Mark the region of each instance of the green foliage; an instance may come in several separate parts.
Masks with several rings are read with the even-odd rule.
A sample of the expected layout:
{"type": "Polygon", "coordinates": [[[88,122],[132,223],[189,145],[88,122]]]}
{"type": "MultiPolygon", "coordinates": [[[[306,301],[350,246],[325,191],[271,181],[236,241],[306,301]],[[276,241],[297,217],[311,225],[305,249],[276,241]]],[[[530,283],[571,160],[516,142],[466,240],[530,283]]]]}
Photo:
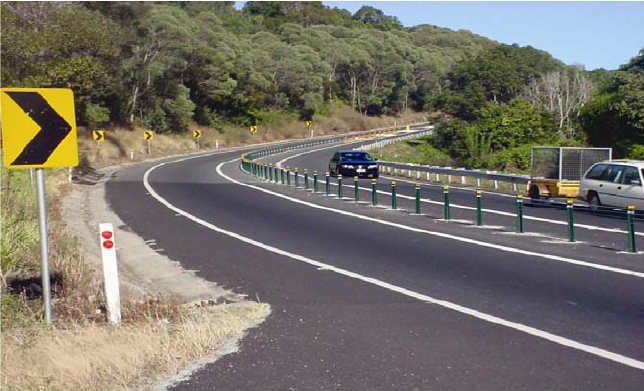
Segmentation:
{"type": "Polygon", "coordinates": [[[447,76],[449,83],[448,89],[435,100],[436,107],[466,120],[473,120],[480,116],[480,111],[487,101],[498,103],[508,103],[515,99],[530,81],[538,76],[551,70],[562,68],[563,64],[546,52],[540,51],[529,46],[523,47],[516,45],[501,45],[482,53],[475,58],[461,63],[452,70],[447,76]]]}
{"type": "Polygon", "coordinates": [[[447,154],[433,147],[429,139],[418,139],[392,144],[374,152],[372,155],[380,160],[387,161],[406,162],[420,164],[447,166],[452,166],[453,160],[447,154]]]}
{"type": "Polygon", "coordinates": [[[599,147],[613,147],[615,157],[625,157],[635,144],[644,144],[644,69],[642,65],[642,57],[644,57],[644,49],[639,54],[620,70],[612,72],[596,97],[585,106],[581,112],[580,121],[591,145],[599,147]]]}
{"type": "Polygon", "coordinates": [[[629,159],[642,160],[644,160],[644,145],[640,144],[635,144],[637,145],[634,145],[628,156],[629,159]]]}
{"type": "Polygon", "coordinates": [[[91,103],[85,104],[84,114],[82,120],[85,123],[91,128],[94,128],[108,123],[110,118],[110,112],[109,108],[104,107],[91,103]]]}

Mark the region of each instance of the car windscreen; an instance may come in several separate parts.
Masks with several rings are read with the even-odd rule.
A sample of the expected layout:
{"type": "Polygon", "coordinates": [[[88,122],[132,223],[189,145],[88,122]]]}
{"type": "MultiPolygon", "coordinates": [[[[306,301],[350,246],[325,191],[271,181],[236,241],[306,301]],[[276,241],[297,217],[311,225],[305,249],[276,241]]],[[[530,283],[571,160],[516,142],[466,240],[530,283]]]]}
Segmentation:
{"type": "Polygon", "coordinates": [[[342,153],[340,157],[340,160],[345,161],[371,161],[373,160],[371,156],[370,155],[366,153],[356,152],[348,152],[346,153],[342,153]]]}

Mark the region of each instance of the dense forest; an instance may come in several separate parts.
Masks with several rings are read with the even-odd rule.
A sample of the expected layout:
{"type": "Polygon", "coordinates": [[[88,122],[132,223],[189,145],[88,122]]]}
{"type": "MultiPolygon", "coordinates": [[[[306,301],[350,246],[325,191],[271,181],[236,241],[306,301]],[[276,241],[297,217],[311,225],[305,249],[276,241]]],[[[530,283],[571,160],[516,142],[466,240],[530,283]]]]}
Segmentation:
{"type": "Polygon", "coordinates": [[[265,123],[281,113],[296,114],[301,120],[328,113],[328,106],[345,104],[363,115],[394,115],[410,110],[440,113],[445,120],[429,143],[459,161],[474,166],[518,164],[526,146],[537,143],[613,146],[617,156],[644,154],[644,51],[616,71],[585,71],[581,65],[567,66],[547,53],[534,48],[500,44],[465,30],[454,31],[428,24],[405,28],[396,18],[368,5],[353,13],[316,2],[247,2],[241,10],[234,9],[234,2],[1,2],[2,49],[2,86],[70,87],[75,91],[78,124],[90,127],[107,125],[140,126],[160,132],[184,132],[194,122],[217,129],[224,123],[247,125],[265,123]]]}

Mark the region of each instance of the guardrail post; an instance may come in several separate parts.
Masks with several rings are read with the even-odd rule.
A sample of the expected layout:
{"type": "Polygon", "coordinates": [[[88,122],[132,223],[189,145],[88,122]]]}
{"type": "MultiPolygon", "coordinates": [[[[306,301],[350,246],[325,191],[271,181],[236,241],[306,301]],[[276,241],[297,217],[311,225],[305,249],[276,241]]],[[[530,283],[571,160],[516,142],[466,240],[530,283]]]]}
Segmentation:
{"type": "Polygon", "coordinates": [[[291,185],[290,172],[290,168],[288,165],[286,168],[286,178],[287,186],[289,186],[291,185]]]}
{"type": "Polygon", "coordinates": [[[317,193],[318,191],[318,172],[316,171],[313,172],[314,184],[314,193],[317,193]]]}
{"type": "Polygon", "coordinates": [[[444,216],[446,221],[449,221],[451,217],[450,209],[449,194],[449,186],[445,186],[443,187],[444,193],[444,216]]]}
{"type": "Polygon", "coordinates": [[[285,172],[283,168],[280,168],[280,174],[281,184],[284,185],[285,183],[285,172]]]}
{"type": "Polygon", "coordinates": [[[298,167],[295,167],[294,170],[294,184],[295,188],[298,188],[299,186],[299,176],[298,167]]]}
{"type": "Polygon", "coordinates": [[[573,200],[571,199],[567,199],[566,204],[567,213],[568,221],[568,226],[569,242],[575,242],[574,220],[573,213],[573,200]]]}
{"type": "Polygon", "coordinates": [[[261,165],[261,169],[262,179],[264,180],[268,179],[267,178],[266,166],[263,164],[261,165]]]}
{"type": "Polygon", "coordinates": [[[396,181],[391,181],[391,192],[392,202],[391,200],[392,205],[392,209],[396,210],[397,208],[397,202],[396,185],[396,181]]]}
{"type": "Polygon", "coordinates": [[[305,168],[304,171],[304,175],[305,189],[308,190],[309,188],[309,182],[308,173],[308,169],[305,168]]]}
{"type": "Polygon", "coordinates": [[[337,175],[338,179],[338,198],[343,198],[343,192],[342,179],[342,175],[340,174],[337,175]]]}
{"type": "Polygon", "coordinates": [[[374,178],[373,177],[371,181],[372,191],[372,205],[375,206],[377,205],[377,195],[376,184],[377,180],[374,178]]]}
{"type": "Polygon", "coordinates": [[[416,183],[418,184],[415,184],[415,206],[416,214],[419,215],[421,214],[421,210],[420,191],[420,184],[416,183]]]}
{"type": "Polygon", "coordinates": [[[482,220],[483,222],[482,213],[482,192],[479,188],[476,192],[477,200],[477,226],[482,226],[482,220]]]}
{"type": "Polygon", "coordinates": [[[269,170],[269,178],[270,182],[273,182],[273,171],[274,171],[272,166],[270,163],[268,168],[269,170]]]}
{"type": "Polygon", "coordinates": [[[637,252],[635,240],[635,206],[631,205],[628,208],[627,214],[628,234],[629,250],[632,254],[637,252]]]}
{"type": "Polygon", "coordinates": [[[517,221],[516,232],[518,233],[522,233],[524,232],[523,225],[523,195],[521,194],[517,194],[516,199],[517,217],[517,221]]]}
{"type": "Polygon", "coordinates": [[[359,193],[358,180],[358,176],[354,176],[354,196],[355,202],[358,202],[359,200],[359,193]]]}
{"type": "Polygon", "coordinates": [[[330,173],[331,172],[327,171],[325,173],[325,192],[326,196],[329,196],[330,194],[330,173]]]}

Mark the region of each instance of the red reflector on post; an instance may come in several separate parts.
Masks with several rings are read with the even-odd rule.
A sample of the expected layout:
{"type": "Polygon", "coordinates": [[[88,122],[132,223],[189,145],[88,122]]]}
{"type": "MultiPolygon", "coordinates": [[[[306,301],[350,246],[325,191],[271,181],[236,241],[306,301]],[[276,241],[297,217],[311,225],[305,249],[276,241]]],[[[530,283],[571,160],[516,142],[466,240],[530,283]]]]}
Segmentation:
{"type": "Polygon", "coordinates": [[[108,231],[105,231],[101,233],[102,237],[106,239],[108,239],[112,238],[113,235],[112,232],[108,231]]]}
{"type": "Polygon", "coordinates": [[[103,242],[103,246],[108,249],[110,249],[114,246],[114,242],[110,240],[106,240],[103,242]]]}

